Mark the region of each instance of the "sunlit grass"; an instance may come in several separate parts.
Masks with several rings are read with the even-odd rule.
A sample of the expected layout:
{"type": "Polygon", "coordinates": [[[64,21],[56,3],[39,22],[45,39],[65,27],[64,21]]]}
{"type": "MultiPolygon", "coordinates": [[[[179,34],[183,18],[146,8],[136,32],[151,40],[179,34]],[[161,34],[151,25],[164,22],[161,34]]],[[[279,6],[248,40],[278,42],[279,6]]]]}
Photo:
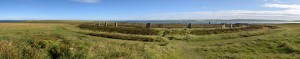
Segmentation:
{"type": "Polygon", "coordinates": [[[0,27],[4,27],[0,29],[0,45],[1,49],[0,50],[0,58],[11,59],[27,58],[34,59],[48,59],[52,58],[73,59],[79,58],[80,59],[92,58],[97,59],[104,59],[119,58],[124,59],[122,58],[138,59],[145,58],[156,59],[175,58],[179,58],[180,53],[176,47],[168,46],[160,46],[159,44],[155,44],[140,42],[125,41],[121,41],[105,38],[95,37],[82,34],[79,34],[75,32],[65,30],[64,28],[66,27],[70,28],[74,27],[73,25],[59,24],[51,24],[31,23],[2,23],[0,27]],[[3,25],[5,24],[6,26],[3,25]]]}
{"type": "MultiPolygon", "coordinates": [[[[179,35],[175,33],[171,33],[163,38],[175,37],[173,38],[177,40],[172,40],[156,42],[148,42],[116,39],[101,37],[86,35],[85,33],[107,34],[114,35],[135,36],[131,34],[122,34],[118,33],[95,31],[85,30],[75,27],[78,26],[73,24],[51,23],[0,23],[0,59],[51,59],[55,58],[64,59],[278,59],[300,59],[300,50],[299,46],[300,42],[300,27],[299,29],[300,24],[285,24],[275,25],[281,27],[277,29],[262,29],[250,31],[242,31],[238,32],[217,34],[205,35],[179,35]]],[[[158,35],[148,36],[151,37],[163,37],[158,35]]],[[[141,37],[149,37],[146,35],[141,35],[141,37]]],[[[176,30],[186,30],[184,29],[173,29],[176,30]]],[[[160,30],[165,30],[163,29],[157,29],[160,30]]],[[[182,32],[177,32],[180,34],[182,32]]]]}

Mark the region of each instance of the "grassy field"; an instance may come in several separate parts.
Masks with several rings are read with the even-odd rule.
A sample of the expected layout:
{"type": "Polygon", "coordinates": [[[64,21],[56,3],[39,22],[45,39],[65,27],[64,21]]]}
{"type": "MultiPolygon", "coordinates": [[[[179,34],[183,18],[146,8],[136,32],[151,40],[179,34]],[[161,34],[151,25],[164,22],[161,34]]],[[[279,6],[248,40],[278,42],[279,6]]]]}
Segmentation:
{"type": "Polygon", "coordinates": [[[0,59],[300,59],[300,24],[285,24],[273,25],[281,28],[276,29],[272,29],[266,28],[257,30],[249,31],[242,31],[231,33],[225,33],[205,35],[167,35],[161,38],[161,35],[138,35],[110,32],[96,31],[86,30],[78,28],[76,24],[54,23],[38,23],[40,22],[32,23],[0,23],[0,59]],[[158,41],[148,42],[130,39],[130,38],[138,37],[154,39],[165,39],[162,41],[158,41]],[[107,37],[103,37],[86,35],[90,33],[106,35],[111,35],[107,37]],[[174,38],[176,40],[166,40],[170,37],[174,38]],[[118,38],[110,37],[115,35],[119,35],[118,38]],[[120,40],[124,38],[128,38],[128,40],[120,40]]]}

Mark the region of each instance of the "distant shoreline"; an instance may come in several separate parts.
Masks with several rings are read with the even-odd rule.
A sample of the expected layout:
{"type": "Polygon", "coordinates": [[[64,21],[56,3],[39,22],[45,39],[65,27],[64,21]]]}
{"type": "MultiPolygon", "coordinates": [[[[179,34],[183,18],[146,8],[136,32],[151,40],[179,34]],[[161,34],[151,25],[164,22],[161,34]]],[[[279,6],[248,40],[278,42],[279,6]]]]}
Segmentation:
{"type": "Polygon", "coordinates": [[[7,22],[22,22],[26,20],[0,20],[0,23],[7,22]]]}
{"type": "MultiPolygon", "coordinates": [[[[296,21],[254,21],[256,20],[252,21],[248,21],[234,20],[207,20],[199,21],[193,20],[195,21],[187,20],[164,20],[148,21],[143,21],[135,20],[131,20],[129,21],[99,21],[102,22],[119,22],[134,23],[147,23],[162,24],[184,24],[188,23],[197,24],[219,24],[224,23],[228,24],[232,23],[230,24],[241,23],[256,24],[286,24],[295,23],[299,23],[300,25],[300,22],[296,21]]],[[[24,22],[28,20],[0,20],[0,23],[16,22],[24,22]]],[[[51,23],[50,21],[68,21],[69,20],[52,20],[48,21],[50,20],[35,20],[38,21],[45,21],[45,22],[49,21],[51,23]]],[[[89,21],[91,20],[87,20],[85,21],[89,21]]],[[[72,21],[71,19],[70,21],[72,21]]]]}

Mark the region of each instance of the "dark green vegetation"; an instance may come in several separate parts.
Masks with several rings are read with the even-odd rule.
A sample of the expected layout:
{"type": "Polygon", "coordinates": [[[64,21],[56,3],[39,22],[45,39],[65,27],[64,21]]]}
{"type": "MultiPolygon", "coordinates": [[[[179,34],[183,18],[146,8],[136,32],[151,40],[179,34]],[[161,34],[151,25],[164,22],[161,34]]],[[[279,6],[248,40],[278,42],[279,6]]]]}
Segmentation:
{"type": "Polygon", "coordinates": [[[161,32],[160,31],[151,29],[144,28],[140,28],[128,27],[118,27],[104,26],[89,25],[87,24],[82,24],[78,26],[79,28],[91,30],[98,31],[112,32],[116,32],[128,34],[133,34],[148,35],[157,35],[161,32]]]}
{"type": "MultiPolygon", "coordinates": [[[[188,26],[185,24],[151,24],[151,28],[185,28],[188,26]]],[[[196,28],[218,28],[222,25],[218,24],[193,24],[193,26],[191,27],[196,28]]],[[[122,23],[118,26],[129,27],[144,28],[145,28],[146,24],[140,23],[122,23]]],[[[110,25],[108,26],[112,26],[114,25],[110,25]]],[[[236,27],[238,26],[233,26],[236,27]]]]}
{"type": "Polygon", "coordinates": [[[105,33],[107,34],[101,33],[102,34],[88,33],[90,34],[86,34],[88,35],[101,37],[110,38],[118,39],[131,40],[137,41],[152,42],[164,42],[169,40],[163,37],[152,36],[148,36],[134,35],[119,34],[109,33],[105,33]]]}
{"type": "MultiPolygon", "coordinates": [[[[300,32],[299,24],[285,24],[262,26],[264,25],[255,25],[247,27],[231,29],[219,29],[220,25],[213,27],[216,25],[212,25],[212,27],[204,27],[201,25],[193,25],[200,27],[195,27],[191,29],[178,28],[158,27],[154,24],[151,30],[158,31],[157,34],[151,35],[119,31],[119,30],[113,31],[111,30],[117,29],[132,31],[126,28],[136,28],[131,30],[136,30],[142,33],[147,33],[147,31],[139,31],[140,29],[144,29],[144,24],[140,27],[132,26],[129,24],[124,24],[120,23],[118,27],[113,27],[113,25],[109,24],[110,30],[101,29],[97,27],[105,28],[102,26],[95,26],[95,29],[90,29],[89,30],[90,26],[85,26],[89,28],[78,28],[82,25],[79,24],[91,24],[87,22],[71,22],[63,21],[65,22],[43,23],[45,22],[39,23],[40,22],[30,23],[31,22],[23,23],[0,23],[0,59],[299,59],[300,57],[300,32]],[[194,30],[204,32],[211,31],[215,33],[203,34],[192,34],[194,30]]],[[[94,28],[93,24],[91,28],[94,28]]],[[[203,26],[209,26],[208,24],[203,26]]]]}
{"type": "Polygon", "coordinates": [[[47,23],[49,24],[41,23],[1,23],[0,26],[1,27],[0,32],[0,59],[110,59],[114,58],[125,59],[162,59],[171,58],[173,59],[180,58],[180,48],[169,45],[165,45],[161,46],[160,44],[166,44],[167,42],[152,43],[148,43],[137,41],[138,42],[133,41],[129,41],[113,39],[108,38],[96,37],[80,33],[97,33],[93,31],[82,30],[73,25],[63,24],[53,24],[47,23]]]}

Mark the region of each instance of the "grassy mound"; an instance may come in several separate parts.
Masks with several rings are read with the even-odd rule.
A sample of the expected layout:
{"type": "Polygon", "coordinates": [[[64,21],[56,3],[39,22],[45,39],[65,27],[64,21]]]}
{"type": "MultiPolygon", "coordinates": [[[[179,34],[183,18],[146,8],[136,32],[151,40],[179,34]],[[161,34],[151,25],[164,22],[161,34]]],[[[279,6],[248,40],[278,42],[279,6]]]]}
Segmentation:
{"type": "Polygon", "coordinates": [[[94,33],[90,33],[86,35],[96,36],[108,38],[118,39],[127,40],[139,41],[150,42],[164,42],[169,40],[163,37],[153,36],[148,36],[134,35],[130,35],[115,33],[96,33],[98,34],[94,33]]]}
{"type": "MultiPolygon", "coordinates": [[[[165,43],[167,42],[154,43],[135,41],[115,40],[107,38],[95,37],[86,35],[63,29],[61,28],[75,29],[73,30],[79,29],[75,26],[62,24],[46,24],[38,23],[40,24],[32,23],[16,23],[18,24],[12,23],[14,24],[1,24],[0,27],[2,27],[0,30],[0,59],[177,59],[181,57],[180,48],[174,46],[170,44],[162,46],[161,47],[160,43],[165,43]]],[[[82,31],[84,30],[79,30],[82,31]]]]}
{"type": "Polygon", "coordinates": [[[241,28],[227,29],[221,29],[207,30],[191,30],[191,34],[198,35],[202,35],[215,34],[228,33],[230,33],[242,31],[250,31],[260,29],[264,28],[262,27],[264,26],[256,25],[252,25],[247,27],[241,28]]]}

